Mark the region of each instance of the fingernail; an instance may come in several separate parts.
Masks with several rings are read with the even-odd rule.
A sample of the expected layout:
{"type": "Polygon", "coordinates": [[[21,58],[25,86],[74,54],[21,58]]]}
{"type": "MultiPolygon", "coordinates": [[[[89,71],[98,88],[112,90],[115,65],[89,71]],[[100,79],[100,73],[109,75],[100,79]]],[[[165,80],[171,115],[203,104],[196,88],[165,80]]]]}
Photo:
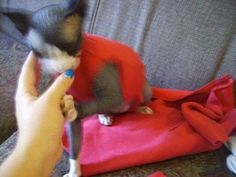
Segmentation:
{"type": "Polygon", "coordinates": [[[65,71],[64,75],[69,78],[72,78],[74,75],[74,71],[71,69],[69,69],[65,71]]]}

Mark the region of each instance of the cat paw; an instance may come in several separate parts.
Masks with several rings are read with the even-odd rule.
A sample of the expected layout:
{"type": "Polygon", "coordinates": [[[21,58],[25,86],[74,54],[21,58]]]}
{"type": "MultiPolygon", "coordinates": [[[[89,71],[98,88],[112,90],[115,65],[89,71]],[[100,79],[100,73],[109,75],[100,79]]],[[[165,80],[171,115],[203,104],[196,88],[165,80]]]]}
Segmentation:
{"type": "Polygon", "coordinates": [[[81,175],[81,171],[80,166],[77,162],[76,160],[70,159],[69,158],[70,168],[69,173],[65,174],[63,177],[80,177],[81,175]]]}
{"type": "Polygon", "coordinates": [[[78,176],[75,172],[75,174],[69,173],[62,176],[65,177],[79,177],[79,174],[78,176]]]}
{"type": "Polygon", "coordinates": [[[61,101],[61,107],[66,120],[67,121],[71,122],[75,120],[77,116],[77,110],[75,109],[73,97],[70,95],[64,95],[61,101]]]}
{"type": "Polygon", "coordinates": [[[153,114],[153,111],[150,107],[146,106],[140,106],[139,108],[138,106],[137,112],[143,114],[148,114],[146,115],[153,114]]]}
{"type": "Polygon", "coordinates": [[[113,117],[109,116],[103,114],[99,114],[98,116],[99,122],[103,125],[108,126],[112,125],[112,121],[113,123],[112,119],[112,118],[113,117]]]}

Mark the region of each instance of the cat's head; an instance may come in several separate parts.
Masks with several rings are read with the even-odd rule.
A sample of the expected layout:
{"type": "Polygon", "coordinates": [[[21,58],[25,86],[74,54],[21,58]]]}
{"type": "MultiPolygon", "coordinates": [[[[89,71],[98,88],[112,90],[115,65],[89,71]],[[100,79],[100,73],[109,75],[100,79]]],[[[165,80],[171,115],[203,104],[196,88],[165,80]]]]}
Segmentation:
{"type": "Polygon", "coordinates": [[[41,58],[42,58],[41,62],[43,63],[44,68],[50,72],[62,72],[70,68],[74,68],[78,66],[79,62],[77,58],[78,53],[80,49],[83,38],[82,31],[82,25],[86,7],[85,0],[70,0],[68,3],[52,5],[45,7],[40,9],[35,12],[31,13],[23,11],[8,9],[2,13],[9,17],[16,27],[26,38],[30,48],[41,58]]]}

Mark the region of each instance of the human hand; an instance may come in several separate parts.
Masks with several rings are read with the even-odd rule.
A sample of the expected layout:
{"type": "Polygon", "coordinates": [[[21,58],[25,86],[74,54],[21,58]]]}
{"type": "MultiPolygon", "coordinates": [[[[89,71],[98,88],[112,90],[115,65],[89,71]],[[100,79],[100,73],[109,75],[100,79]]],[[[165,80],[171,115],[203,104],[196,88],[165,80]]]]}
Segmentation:
{"type": "Polygon", "coordinates": [[[43,94],[39,96],[36,87],[38,80],[39,73],[37,73],[37,57],[31,52],[28,56],[22,68],[18,83],[18,87],[16,93],[15,99],[16,109],[16,114],[19,132],[19,136],[18,140],[17,147],[20,151],[24,150],[27,155],[33,157],[36,162],[36,165],[40,165],[42,163],[44,170],[44,174],[50,173],[56,162],[60,157],[62,153],[62,146],[61,139],[63,132],[63,127],[65,119],[61,106],[61,101],[65,93],[69,88],[73,81],[73,77],[72,78],[69,76],[73,76],[73,73],[61,74],[47,90],[43,94]]]}

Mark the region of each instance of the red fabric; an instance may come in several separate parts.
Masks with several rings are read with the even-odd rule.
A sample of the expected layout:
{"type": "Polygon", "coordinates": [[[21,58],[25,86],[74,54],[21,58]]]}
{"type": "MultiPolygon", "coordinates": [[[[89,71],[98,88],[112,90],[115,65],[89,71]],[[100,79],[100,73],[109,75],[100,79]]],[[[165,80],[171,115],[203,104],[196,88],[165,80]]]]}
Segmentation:
{"type": "Polygon", "coordinates": [[[149,177],[168,177],[161,172],[157,172],[155,173],[154,173],[148,176],[149,177]]]}
{"type": "MultiPolygon", "coordinates": [[[[104,172],[111,171],[148,163],[160,161],[180,156],[213,150],[218,148],[227,140],[229,135],[236,125],[236,110],[234,108],[233,80],[228,75],[222,78],[214,81],[195,91],[181,91],[157,88],[153,88],[154,97],[149,106],[154,110],[154,114],[150,115],[144,115],[136,113],[128,113],[117,116],[112,126],[108,127],[102,125],[98,122],[96,114],[83,120],[83,131],[82,148],[80,154],[80,159],[83,176],[88,176],[104,172]]],[[[64,140],[64,145],[68,148],[67,138],[65,133],[64,140]]]]}
{"type": "Polygon", "coordinates": [[[91,101],[95,97],[92,93],[92,84],[94,80],[98,74],[105,65],[110,64],[114,64],[117,68],[119,72],[120,79],[122,90],[124,100],[128,103],[133,102],[137,104],[141,103],[143,99],[143,95],[145,76],[145,70],[140,58],[131,48],[125,45],[118,42],[101,37],[95,35],[85,34],[82,46],[81,61],[79,66],[75,72],[75,79],[71,88],[68,92],[74,97],[76,101],[85,102],[91,101]]]}

